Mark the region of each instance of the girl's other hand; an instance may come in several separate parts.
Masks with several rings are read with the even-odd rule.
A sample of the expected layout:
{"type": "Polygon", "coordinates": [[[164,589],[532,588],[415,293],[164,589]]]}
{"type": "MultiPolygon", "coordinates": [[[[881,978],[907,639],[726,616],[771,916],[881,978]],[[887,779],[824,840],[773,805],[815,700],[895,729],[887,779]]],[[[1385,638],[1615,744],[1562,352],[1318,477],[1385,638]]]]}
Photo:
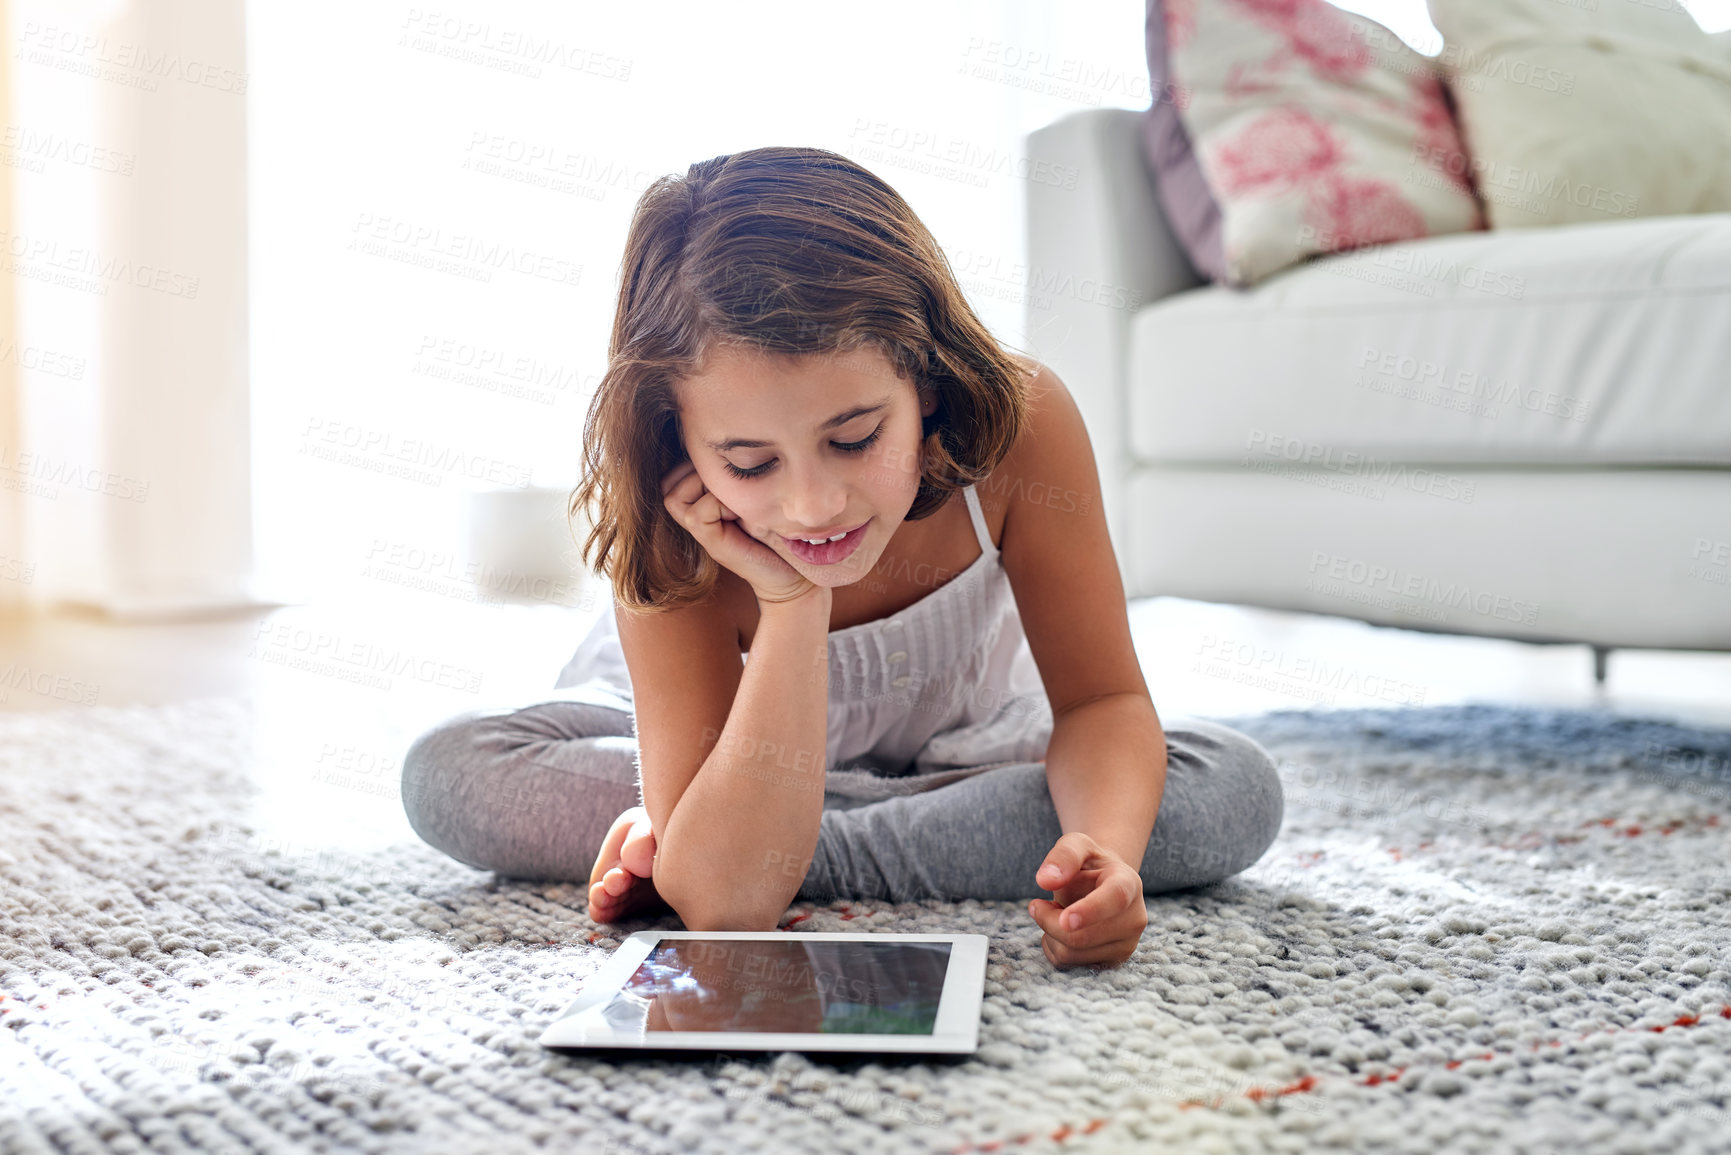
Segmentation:
{"type": "Polygon", "coordinates": [[[786,602],[818,587],[801,574],[770,546],[746,533],[734,513],[726,508],[705,486],[689,459],[679,463],[662,478],[663,503],[676,522],[685,528],[716,562],[749,583],[760,603],[786,602]]]}
{"type": "Polygon", "coordinates": [[[1042,948],[1052,965],[1060,968],[1088,964],[1120,965],[1132,956],[1148,923],[1141,874],[1118,855],[1083,832],[1064,833],[1047,856],[1036,877],[1037,886],[1054,892],[1054,901],[1035,898],[1028,911],[1043,931],[1042,948]]]}

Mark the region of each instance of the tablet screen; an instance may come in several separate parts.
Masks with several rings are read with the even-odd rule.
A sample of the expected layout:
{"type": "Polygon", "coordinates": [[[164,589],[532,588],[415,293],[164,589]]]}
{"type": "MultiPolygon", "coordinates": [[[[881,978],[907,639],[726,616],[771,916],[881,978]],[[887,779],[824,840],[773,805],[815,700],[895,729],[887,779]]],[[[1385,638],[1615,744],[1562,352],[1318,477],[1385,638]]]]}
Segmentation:
{"type": "Polygon", "coordinates": [[[810,1033],[933,1034],[952,945],[946,942],[783,941],[685,938],[660,941],[600,1013],[617,1031],[805,1032],[810,1033]]]}

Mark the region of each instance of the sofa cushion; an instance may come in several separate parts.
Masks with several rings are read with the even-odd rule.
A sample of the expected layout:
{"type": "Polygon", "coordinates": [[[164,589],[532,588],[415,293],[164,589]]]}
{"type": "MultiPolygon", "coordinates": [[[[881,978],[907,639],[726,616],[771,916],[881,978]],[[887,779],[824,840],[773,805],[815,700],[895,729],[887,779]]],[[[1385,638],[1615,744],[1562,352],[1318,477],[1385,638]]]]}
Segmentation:
{"type": "Polygon", "coordinates": [[[1462,146],[1434,64],[1375,21],[1348,15],[1325,0],[1149,0],[1145,33],[1153,100],[1146,114],[1142,145],[1158,177],[1157,192],[1194,266],[1217,281],[1247,286],[1309,255],[1484,227],[1462,162],[1462,146]]]}
{"type": "Polygon", "coordinates": [[[1208,184],[1179,110],[1189,99],[1172,79],[1165,12],[1168,0],[1147,0],[1145,16],[1145,48],[1150,74],[1151,103],[1142,120],[1139,142],[1156,178],[1155,191],[1168,225],[1197,272],[1210,280],[1223,283],[1228,278],[1222,242],[1220,208],[1208,184]]]}
{"type": "Polygon", "coordinates": [[[1373,248],[1316,259],[1244,292],[1210,285],[1146,305],[1132,320],[1127,415],[1131,452],[1149,461],[1266,464],[1270,458],[1339,468],[1347,455],[1414,462],[1525,464],[1731,464],[1731,214],[1720,213],[1465,234],[1373,248]]]}
{"type": "Polygon", "coordinates": [[[1731,71],[1718,46],[1679,3],[1604,0],[1590,5],[1549,0],[1429,0],[1429,13],[1446,40],[1440,61],[1456,102],[1473,178],[1493,227],[1531,227],[1628,217],[1731,211],[1731,71]]]}

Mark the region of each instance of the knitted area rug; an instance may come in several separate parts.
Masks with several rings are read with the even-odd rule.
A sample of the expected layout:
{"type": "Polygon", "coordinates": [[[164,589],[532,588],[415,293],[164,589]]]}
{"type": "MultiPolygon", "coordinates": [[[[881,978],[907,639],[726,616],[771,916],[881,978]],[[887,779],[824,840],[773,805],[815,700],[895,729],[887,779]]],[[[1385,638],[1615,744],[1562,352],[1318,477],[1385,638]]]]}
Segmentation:
{"type": "Polygon", "coordinates": [[[353,860],[285,855],[246,836],[252,717],[245,702],[212,699],[168,708],[101,708],[0,719],[0,1143],[9,1152],[764,1152],[1187,1151],[1621,1152],[1726,1150],[1730,1123],[1731,733],[1591,712],[1470,707],[1277,713],[1224,720],[1255,736],[1280,760],[1288,798],[1284,832],[1257,867],[1216,886],[1154,897],[1140,951],[1122,968],[1053,970],[1022,903],[841,904],[790,910],[789,931],[983,932],[992,938],[979,1053],[959,1063],[814,1059],[792,1053],[741,1059],[605,1061],[541,1048],[534,1040],[624,935],[651,922],[601,930],[585,917],[585,887],[501,881],[411,841],[353,860]]]}

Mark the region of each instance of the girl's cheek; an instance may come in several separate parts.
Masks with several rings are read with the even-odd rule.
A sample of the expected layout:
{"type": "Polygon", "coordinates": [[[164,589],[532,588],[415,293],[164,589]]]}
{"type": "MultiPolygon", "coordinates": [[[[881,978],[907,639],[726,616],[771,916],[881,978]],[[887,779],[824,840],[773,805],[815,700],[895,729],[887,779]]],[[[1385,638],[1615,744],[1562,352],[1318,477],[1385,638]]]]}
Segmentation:
{"type": "Polygon", "coordinates": [[[904,487],[907,477],[913,475],[912,466],[917,460],[904,447],[886,446],[870,454],[863,480],[873,489],[881,493],[893,492],[904,487]]]}

